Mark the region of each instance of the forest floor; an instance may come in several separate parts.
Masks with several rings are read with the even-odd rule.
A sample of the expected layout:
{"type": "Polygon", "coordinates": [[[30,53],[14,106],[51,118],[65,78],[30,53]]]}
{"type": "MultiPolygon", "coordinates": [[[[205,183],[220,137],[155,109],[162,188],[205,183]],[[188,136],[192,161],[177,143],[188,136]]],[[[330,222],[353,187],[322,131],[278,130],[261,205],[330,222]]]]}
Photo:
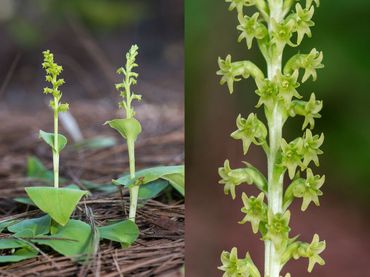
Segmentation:
{"type": "MultiPolygon", "coordinates": [[[[181,276],[184,260],[184,200],[174,192],[159,198],[142,203],[138,211],[137,221],[140,231],[139,239],[130,248],[121,248],[119,244],[103,241],[94,255],[84,264],[78,264],[47,249],[43,249],[43,255],[24,261],[0,266],[0,276],[181,276]]],[[[37,111],[27,109],[15,108],[10,105],[0,104],[0,188],[0,220],[29,218],[42,214],[38,209],[16,202],[13,198],[25,196],[24,186],[43,185],[39,180],[27,178],[27,159],[33,156],[41,160],[49,170],[53,167],[50,148],[38,138],[38,129],[50,131],[52,127],[51,112],[45,107],[37,111]]],[[[73,138],[61,121],[61,132],[69,138],[69,145],[61,154],[61,176],[67,180],[67,184],[73,183],[85,189],[82,179],[98,184],[106,184],[128,171],[127,147],[122,138],[103,123],[108,120],[119,117],[115,112],[118,108],[107,100],[74,101],[71,105],[71,113],[78,123],[84,138],[109,137],[115,138],[117,144],[101,149],[77,148],[73,146],[73,138]]],[[[183,106],[179,105],[147,104],[143,103],[137,106],[137,116],[142,123],[144,132],[140,135],[136,147],[137,169],[161,165],[183,164],[184,157],[183,106]]],[[[128,190],[110,192],[95,192],[81,201],[72,216],[99,227],[108,221],[127,218],[128,200],[128,190]]]]}

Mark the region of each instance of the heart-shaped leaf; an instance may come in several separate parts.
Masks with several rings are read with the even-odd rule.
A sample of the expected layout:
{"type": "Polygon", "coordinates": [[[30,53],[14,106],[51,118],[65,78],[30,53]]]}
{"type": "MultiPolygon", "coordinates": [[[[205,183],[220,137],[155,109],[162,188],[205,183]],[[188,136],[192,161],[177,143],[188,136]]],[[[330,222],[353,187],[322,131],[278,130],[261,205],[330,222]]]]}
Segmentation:
{"type": "Polygon", "coordinates": [[[130,139],[134,141],[136,141],[137,137],[141,133],[142,129],[140,122],[134,118],[127,118],[125,119],[114,119],[110,121],[105,122],[105,124],[109,124],[110,127],[116,130],[126,139],[130,139]]]}
{"type": "Polygon", "coordinates": [[[49,215],[46,215],[39,218],[30,219],[26,219],[8,227],[8,231],[15,233],[14,236],[19,237],[25,238],[30,237],[35,237],[39,235],[41,235],[48,234],[50,230],[51,219],[49,215]]]}
{"type": "Polygon", "coordinates": [[[38,187],[27,187],[25,189],[28,195],[38,208],[48,214],[54,220],[62,226],[66,225],[71,215],[82,196],[88,192],[80,190],[67,188],[38,187]]]}
{"type": "Polygon", "coordinates": [[[17,262],[35,257],[39,254],[38,253],[36,250],[28,248],[17,249],[12,255],[0,255],[0,263],[17,262]]]}
{"type": "Polygon", "coordinates": [[[176,166],[162,166],[150,168],[145,169],[137,171],[135,174],[135,177],[132,181],[129,174],[122,177],[116,180],[111,181],[117,185],[122,185],[126,187],[127,187],[133,184],[138,183],[141,185],[151,182],[160,178],[162,178],[167,175],[174,174],[184,174],[184,167],[183,165],[180,165],[176,166]]]}
{"type": "Polygon", "coordinates": [[[54,137],[55,137],[53,133],[48,133],[41,130],[40,129],[39,136],[39,137],[43,139],[54,151],[59,152],[66,146],[67,142],[67,138],[64,136],[60,134],[58,134],[58,145],[56,148],[54,145],[54,137]]]}
{"type": "Polygon", "coordinates": [[[127,220],[98,228],[100,233],[100,237],[103,239],[107,239],[113,241],[119,242],[125,245],[130,245],[135,242],[139,235],[139,230],[138,226],[132,221],[130,220],[127,220]]]}
{"type": "Polygon", "coordinates": [[[65,256],[74,256],[82,254],[87,254],[91,251],[92,241],[92,231],[91,226],[84,222],[77,220],[72,219],[64,226],[57,226],[56,231],[53,235],[47,236],[43,236],[37,239],[31,241],[42,245],[47,245],[49,246],[59,253],[65,256]]]}

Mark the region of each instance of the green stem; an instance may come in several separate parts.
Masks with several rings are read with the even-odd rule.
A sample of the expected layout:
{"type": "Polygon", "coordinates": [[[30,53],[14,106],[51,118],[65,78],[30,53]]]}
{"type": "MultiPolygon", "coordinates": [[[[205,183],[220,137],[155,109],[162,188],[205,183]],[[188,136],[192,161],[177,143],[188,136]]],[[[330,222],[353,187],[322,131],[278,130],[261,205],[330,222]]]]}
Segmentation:
{"type": "MultiPolygon", "coordinates": [[[[267,112],[271,113],[267,117],[268,122],[269,134],[270,150],[267,155],[268,163],[268,207],[271,211],[273,215],[282,212],[283,192],[283,175],[279,172],[276,159],[281,146],[283,122],[283,115],[279,104],[277,100],[272,110],[267,112]]],[[[270,240],[265,241],[265,277],[279,277],[281,268],[281,255],[270,240]]],[[[283,47],[281,48],[277,47],[271,50],[272,55],[267,62],[268,72],[268,79],[273,80],[276,75],[281,72],[283,47]]],[[[283,15],[283,0],[269,0],[270,12],[270,21],[273,17],[274,21],[281,22],[283,15]]],[[[272,33],[271,26],[269,27],[269,32],[272,33]]]]}
{"type": "MultiPolygon", "coordinates": [[[[137,205],[138,199],[139,186],[137,185],[132,186],[129,191],[130,193],[130,204],[129,215],[129,219],[135,222],[137,205]]],[[[135,141],[131,138],[128,137],[127,140],[129,158],[130,176],[132,180],[135,178],[135,141]]]]}
{"type": "MultiPolygon", "coordinates": [[[[53,160],[54,180],[54,187],[57,188],[59,187],[59,153],[57,150],[53,149],[53,160]]],[[[58,102],[56,98],[54,98],[55,107],[54,112],[54,147],[57,148],[58,144],[58,102]]]]}

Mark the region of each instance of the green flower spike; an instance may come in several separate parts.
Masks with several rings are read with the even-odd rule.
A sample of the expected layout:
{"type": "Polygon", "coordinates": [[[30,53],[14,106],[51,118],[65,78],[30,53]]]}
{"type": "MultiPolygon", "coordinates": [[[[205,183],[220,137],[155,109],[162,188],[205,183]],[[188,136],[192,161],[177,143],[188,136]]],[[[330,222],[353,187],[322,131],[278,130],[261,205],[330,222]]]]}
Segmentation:
{"type": "MultiPolygon", "coordinates": [[[[311,163],[319,166],[319,156],[323,153],[320,149],[324,139],[324,135],[313,135],[312,131],[323,105],[312,92],[309,100],[301,100],[302,96],[298,92],[298,87],[309,79],[316,80],[318,69],[323,68],[323,54],[314,48],[307,54],[298,53],[286,59],[285,47],[298,47],[305,37],[312,37],[313,17],[320,0],[224,0],[230,4],[229,10],[237,10],[237,29],[239,33],[238,42],[246,43],[245,47],[249,49],[253,46],[257,46],[265,61],[264,71],[248,60],[232,61],[230,55],[218,60],[219,68],[217,75],[221,76],[220,85],[227,84],[230,94],[234,91],[234,83],[250,77],[254,78],[257,87],[255,91],[259,98],[256,107],[262,107],[267,122],[258,120],[255,112],[244,118],[239,114],[236,121],[237,129],[230,137],[242,141],[243,153],[246,155],[252,143],[262,148],[266,154],[267,162],[267,178],[259,170],[247,163],[245,168],[231,169],[227,160],[219,171],[225,194],[231,193],[232,198],[236,198],[236,187],[242,183],[253,184],[261,191],[259,195],[249,197],[244,193],[240,193],[244,205],[241,209],[243,216],[239,224],[250,222],[253,233],[260,233],[264,242],[265,253],[264,276],[273,277],[290,277],[290,273],[282,273],[283,267],[289,260],[304,257],[309,258],[309,271],[317,263],[323,264],[318,252],[324,249],[316,237],[312,243],[297,241],[298,237],[289,238],[290,229],[289,225],[290,217],[289,207],[296,198],[302,198],[301,210],[306,210],[311,202],[319,206],[319,198],[322,194],[321,188],[325,178],[314,174],[308,167],[311,163]],[[304,116],[304,121],[302,125],[303,135],[288,143],[283,137],[285,125],[289,117],[304,116]],[[292,181],[286,189],[285,183],[287,176],[292,181]],[[305,170],[305,178],[300,177],[305,170]]],[[[237,258],[236,247],[230,252],[223,252],[221,258],[224,265],[218,268],[224,271],[224,277],[237,277],[260,276],[258,271],[253,272],[249,255],[243,260],[237,258]]]]}
{"type": "Polygon", "coordinates": [[[304,211],[306,210],[311,202],[314,202],[316,206],[320,205],[318,197],[323,195],[322,191],[320,189],[324,183],[325,181],[325,176],[320,177],[319,175],[313,175],[313,174],[312,170],[308,168],[306,172],[306,180],[302,179],[299,179],[300,181],[294,184],[293,189],[293,195],[298,198],[303,198],[302,204],[301,206],[301,210],[304,211]]]}
{"type": "Polygon", "coordinates": [[[305,169],[312,160],[316,166],[319,166],[319,162],[318,155],[324,154],[322,153],[324,152],[318,148],[323,144],[324,138],[324,134],[312,136],[312,134],[311,130],[307,129],[304,135],[303,140],[303,154],[304,156],[303,165],[305,169]]]}
{"type": "Polygon", "coordinates": [[[221,255],[222,266],[218,267],[219,270],[224,271],[223,277],[261,277],[260,273],[250,257],[249,252],[244,259],[239,259],[238,256],[236,247],[233,247],[231,252],[223,251],[221,255]]]}
{"type": "Polygon", "coordinates": [[[309,37],[313,36],[312,35],[310,28],[314,26],[315,25],[313,21],[311,20],[313,16],[314,12],[314,6],[312,6],[308,9],[303,9],[301,5],[298,2],[296,5],[296,12],[294,15],[295,24],[294,31],[297,32],[297,45],[299,45],[302,41],[305,35],[309,37]]]}
{"type": "Polygon", "coordinates": [[[267,234],[265,235],[265,239],[268,239],[272,241],[274,245],[277,250],[284,249],[286,246],[288,242],[289,233],[290,229],[289,225],[290,217],[290,211],[288,210],[283,214],[280,213],[272,214],[271,209],[269,212],[267,230],[267,234]]]}
{"type": "Polygon", "coordinates": [[[242,199],[244,206],[241,210],[242,212],[246,214],[244,218],[238,223],[243,224],[247,223],[245,222],[250,222],[252,227],[253,233],[257,233],[259,229],[260,222],[266,222],[267,220],[267,206],[264,202],[264,193],[262,192],[259,194],[257,198],[253,196],[249,198],[243,191],[242,198],[242,199]]]}
{"type": "Polygon", "coordinates": [[[325,261],[318,255],[320,254],[325,250],[326,246],[326,242],[324,241],[319,241],[319,235],[315,234],[311,243],[308,247],[306,251],[306,255],[305,256],[309,258],[308,272],[312,272],[314,266],[317,262],[320,265],[325,265],[325,261]]]}
{"type": "Polygon", "coordinates": [[[296,170],[298,166],[302,166],[302,162],[301,161],[303,157],[302,153],[303,149],[303,140],[302,138],[298,138],[288,144],[285,140],[286,139],[282,139],[281,143],[282,151],[282,166],[286,167],[288,170],[290,180],[291,179],[293,179],[295,175],[296,170]]]}
{"type": "Polygon", "coordinates": [[[238,116],[236,122],[238,129],[231,134],[231,137],[238,140],[242,140],[243,145],[243,149],[244,155],[248,153],[249,147],[252,142],[257,145],[261,145],[266,142],[267,130],[263,122],[258,119],[256,114],[251,113],[247,119],[242,118],[240,114],[238,116]]]}
{"type": "Polygon", "coordinates": [[[62,86],[65,82],[64,79],[58,79],[58,77],[63,70],[62,66],[59,65],[54,62],[54,56],[48,49],[47,51],[43,51],[44,61],[42,65],[46,72],[46,81],[50,83],[52,86],[51,88],[45,87],[43,92],[46,94],[51,94],[55,99],[50,101],[50,107],[56,112],[66,112],[69,108],[69,103],[60,103],[61,98],[62,94],[58,87],[62,86]]]}
{"type": "Polygon", "coordinates": [[[254,13],[252,17],[246,16],[245,16],[240,20],[240,24],[237,28],[241,33],[238,39],[239,43],[240,42],[244,39],[246,40],[247,46],[249,50],[252,46],[253,39],[255,38],[258,40],[260,40],[266,37],[268,33],[266,26],[260,22],[259,23],[259,18],[260,14],[257,12],[255,13],[254,13]]]}

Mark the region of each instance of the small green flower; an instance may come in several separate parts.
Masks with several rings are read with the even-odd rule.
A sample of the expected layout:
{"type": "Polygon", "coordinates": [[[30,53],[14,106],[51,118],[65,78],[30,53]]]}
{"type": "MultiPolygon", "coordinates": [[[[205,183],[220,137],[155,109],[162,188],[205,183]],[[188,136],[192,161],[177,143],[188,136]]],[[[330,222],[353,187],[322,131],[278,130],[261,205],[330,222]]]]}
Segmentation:
{"type": "Polygon", "coordinates": [[[308,207],[311,202],[314,202],[316,206],[319,206],[319,199],[318,197],[323,195],[322,191],[320,189],[324,183],[325,181],[325,176],[320,177],[319,175],[313,175],[312,170],[308,168],[306,172],[306,180],[302,179],[299,179],[299,181],[294,183],[293,190],[293,195],[298,198],[303,198],[301,208],[302,211],[305,211],[308,207]]]}
{"type": "Polygon", "coordinates": [[[246,40],[247,46],[249,50],[252,46],[253,39],[255,38],[258,40],[262,39],[266,37],[268,33],[266,26],[258,20],[259,18],[259,12],[255,12],[252,17],[246,16],[242,17],[240,21],[240,25],[237,26],[237,29],[242,32],[241,33],[238,39],[239,43],[240,42],[244,39],[246,40]]]}
{"type": "Polygon", "coordinates": [[[243,260],[238,258],[237,248],[233,246],[231,252],[223,251],[221,257],[222,266],[218,267],[219,270],[224,271],[223,277],[259,277],[261,276],[257,268],[250,257],[248,252],[243,260]]]}
{"type": "Polygon", "coordinates": [[[257,198],[253,196],[249,197],[243,192],[242,197],[242,199],[244,206],[241,210],[242,212],[246,214],[244,218],[238,223],[243,224],[247,223],[245,222],[250,222],[252,227],[253,233],[257,233],[259,229],[260,222],[266,222],[267,220],[267,206],[264,202],[264,193],[262,192],[259,194],[257,198]]]}
{"type": "Polygon", "coordinates": [[[301,43],[305,35],[309,37],[313,36],[312,35],[311,32],[310,27],[312,27],[316,24],[311,20],[313,16],[314,12],[314,6],[311,6],[308,10],[308,8],[303,9],[301,5],[298,2],[296,5],[296,12],[293,16],[293,20],[295,21],[294,30],[297,34],[297,44],[301,43]]]}
{"type": "Polygon", "coordinates": [[[324,67],[322,63],[323,57],[323,53],[317,51],[314,47],[309,54],[297,54],[293,56],[293,57],[289,59],[284,68],[284,73],[287,74],[292,74],[290,73],[300,70],[298,69],[303,69],[305,70],[304,74],[302,78],[302,83],[306,82],[309,78],[311,75],[314,82],[317,78],[317,69],[320,69],[324,67]]]}
{"type": "Polygon", "coordinates": [[[285,103],[290,103],[293,97],[299,98],[303,97],[297,92],[296,88],[300,87],[298,82],[297,81],[298,77],[298,73],[296,70],[292,75],[279,74],[276,76],[279,89],[279,97],[285,101],[285,103]]]}
{"type": "Polygon", "coordinates": [[[288,170],[290,180],[294,178],[297,167],[302,165],[302,161],[303,155],[302,153],[303,149],[303,139],[301,138],[297,138],[288,144],[285,140],[286,139],[282,139],[281,143],[282,153],[282,166],[286,167],[288,170]]]}
{"type": "Polygon", "coordinates": [[[303,60],[303,68],[306,70],[302,79],[302,83],[308,80],[311,75],[314,82],[317,78],[317,75],[316,70],[324,67],[323,63],[322,65],[323,56],[323,52],[318,52],[315,48],[313,49],[312,49],[310,53],[306,55],[305,56],[303,60]]]}
{"type": "Polygon", "coordinates": [[[276,83],[271,81],[267,79],[257,79],[256,82],[258,89],[257,91],[256,89],[256,94],[260,96],[259,101],[256,107],[259,107],[264,104],[267,108],[272,108],[274,102],[279,92],[279,89],[276,83]]]}
{"type": "Polygon", "coordinates": [[[323,105],[322,101],[316,100],[315,94],[313,93],[312,93],[308,102],[305,101],[293,100],[289,109],[289,112],[290,116],[294,117],[296,115],[300,115],[305,117],[304,124],[303,122],[302,129],[304,129],[309,125],[310,125],[310,129],[313,129],[315,124],[315,118],[321,118],[321,115],[318,113],[322,110],[323,105]]]}
{"type": "Polygon", "coordinates": [[[303,140],[303,153],[304,157],[303,164],[304,168],[308,166],[308,164],[312,161],[314,162],[316,166],[319,166],[319,162],[318,155],[323,154],[323,151],[318,148],[323,144],[324,138],[324,134],[312,136],[312,134],[311,130],[307,129],[304,135],[303,140]]]}
{"type": "Polygon", "coordinates": [[[258,119],[256,114],[251,113],[247,119],[242,118],[240,113],[237,118],[236,123],[238,130],[234,131],[231,135],[232,138],[237,139],[241,139],[243,144],[243,151],[245,155],[248,151],[249,147],[252,142],[257,145],[260,145],[264,143],[267,135],[267,130],[263,122],[258,119]]]}
{"type": "Polygon", "coordinates": [[[319,235],[315,234],[311,243],[308,247],[306,251],[306,256],[309,259],[308,272],[312,272],[314,266],[317,262],[320,265],[324,265],[325,261],[318,255],[320,254],[325,250],[326,246],[326,242],[324,241],[319,241],[319,235]]]}
{"type": "Polygon", "coordinates": [[[223,251],[221,255],[221,258],[222,266],[218,267],[218,269],[224,271],[223,277],[242,277],[249,276],[248,268],[247,265],[246,261],[242,259],[238,259],[237,247],[233,247],[231,251],[232,252],[223,251]]]}
{"type": "Polygon", "coordinates": [[[220,58],[218,60],[218,64],[220,69],[221,70],[217,71],[217,75],[222,75],[220,82],[221,85],[227,83],[228,88],[231,95],[233,92],[233,86],[234,82],[238,82],[242,79],[237,77],[238,76],[243,72],[241,70],[236,68],[233,64],[231,60],[231,55],[226,55],[228,56],[224,60],[220,58]]]}
{"type": "Polygon", "coordinates": [[[268,239],[272,241],[276,249],[284,249],[285,247],[288,242],[288,237],[290,229],[289,225],[290,217],[290,211],[288,210],[283,214],[279,213],[275,213],[273,216],[271,211],[269,212],[267,230],[267,234],[265,235],[265,239],[268,239]]]}
{"type": "Polygon", "coordinates": [[[249,172],[244,169],[236,169],[232,170],[230,166],[229,160],[225,160],[224,165],[224,166],[219,168],[218,172],[220,177],[222,178],[219,182],[219,183],[224,185],[224,192],[227,196],[229,192],[234,200],[236,196],[235,187],[243,183],[247,183],[251,184],[253,181],[248,173],[249,172]]]}
{"type": "Polygon", "coordinates": [[[293,42],[292,44],[291,39],[293,33],[294,27],[294,21],[288,20],[289,21],[284,21],[280,23],[276,22],[272,17],[271,21],[272,29],[272,38],[271,42],[277,45],[283,45],[288,44],[292,46],[293,46],[293,42]]]}

